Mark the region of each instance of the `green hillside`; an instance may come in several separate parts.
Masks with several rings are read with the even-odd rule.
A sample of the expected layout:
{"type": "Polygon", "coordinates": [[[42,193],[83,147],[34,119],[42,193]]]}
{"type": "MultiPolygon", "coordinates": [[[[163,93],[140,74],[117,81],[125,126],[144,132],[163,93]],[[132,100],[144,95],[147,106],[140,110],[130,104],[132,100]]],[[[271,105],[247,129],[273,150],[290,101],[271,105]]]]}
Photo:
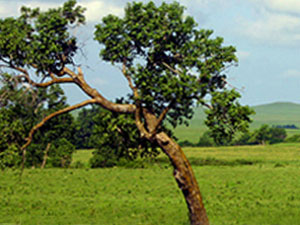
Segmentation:
{"type": "Polygon", "coordinates": [[[270,103],[272,104],[261,105],[253,107],[256,113],[256,115],[252,118],[254,119],[253,126],[255,127],[259,126],[264,123],[272,125],[276,125],[293,124],[300,127],[300,104],[291,103],[285,102],[280,102],[276,103],[270,103]]]}
{"type": "MultiPolygon", "coordinates": [[[[269,104],[261,105],[252,107],[256,113],[253,117],[253,122],[250,128],[255,129],[259,127],[263,124],[267,124],[271,126],[274,125],[288,125],[293,124],[300,128],[300,104],[291,103],[287,102],[278,102],[269,104]]],[[[188,140],[192,142],[197,142],[201,134],[207,129],[204,123],[205,118],[205,114],[202,108],[196,108],[194,117],[190,122],[190,126],[186,127],[187,126],[180,126],[175,129],[175,133],[179,140],[188,140]]],[[[287,131],[289,136],[295,134],[300,134],[300,130],[296,130],[288,129],[287,131]]]]}

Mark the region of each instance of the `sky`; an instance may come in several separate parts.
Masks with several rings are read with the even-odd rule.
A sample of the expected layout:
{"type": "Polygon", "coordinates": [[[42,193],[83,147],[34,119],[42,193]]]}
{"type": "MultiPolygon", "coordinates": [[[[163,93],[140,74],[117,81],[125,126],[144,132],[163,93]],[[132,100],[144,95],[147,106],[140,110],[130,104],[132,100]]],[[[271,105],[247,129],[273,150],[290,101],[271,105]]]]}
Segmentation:
{"type": "MultiPolygon", "coordinates": [[[[289,102],[300,103],[300,0],[178,0],[182,5],[186,6],[186,14],[193,16],[199,25],[199,28],[210,29],[214,31],[214,36],[220,36],[224,38],[225,45],[232,45],[236,47],[239,60],[238,66],[231,67],[227,74],[230,85],[238,89],[242,96],[240,102],[251,106],[276,102],[289,102]]],[[[100,46],[93,39],[94,25],[101,22],[101,18],[109,14],[117,15],[122,17],[124,13],[123,9],[129,1],[121,0],[77,0],[78,4],[87,8],[85,15],[88,23],[83,27],[74,31],[75,35],[79,37],[80,45],[82,49],[75,60],[81,65],[88,82],[105,96],[111,100],[125,95],[130,92],[126,81],[119,70],[107,63],[102,62],[99,56],[100,46]]],[[[22,5],[33,7],[39,7],[44,10],[62,5],[64,1],[52,0],[0,0],[0,18],[11,16],[17,16],[22,5]]],[[[75,85],[68,85],[64,88],[70,104],[78,103],[87,98],[75,85]]],[[[162,0],[153,0],[157,5],[161,4],[162,0]]],[[[164,2],[173,2],[167,0],[164,2]]]]}

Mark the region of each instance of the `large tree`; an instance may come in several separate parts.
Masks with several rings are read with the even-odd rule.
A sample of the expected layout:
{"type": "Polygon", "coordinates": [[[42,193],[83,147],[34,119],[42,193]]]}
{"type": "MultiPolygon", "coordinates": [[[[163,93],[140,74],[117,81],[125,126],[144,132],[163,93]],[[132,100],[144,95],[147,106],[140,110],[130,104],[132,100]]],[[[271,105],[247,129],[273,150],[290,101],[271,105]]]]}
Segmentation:
{"type": "Polygon", "coordinates": [[[184,14],[184,8],[177,3],[156,5],[152,2],[146,4],[140,3],[129,3],[125,9],[125,14],[123,18],[111,15],[104,18],[101,23],[96,26],[95,37],[102,47],[100,54],[101,59],[110,62],[115,66],[119,66],[132,91],[132,103],[125,104],[112,102],[107,99],[97,90],[88,84],[84,78],[84,73],[80,67],[75,67],[74,57],[78,49],[77,39],[68,32],[71,26],[84,24],[84,9],[76,4],[76,0],[69,0],[62,7],[42,12],[38,9],[22,8],[20,18],[7,18],[0,20],[0,56],[1,66],[7,70],[14,70],[23,81],[35,87],[43,87],[55,84],[72,83],[78,86],[90,99],[72,106],[67,107],[51,114],[46,117],[32,129],[26,143],[22,148],[25,152],[32,139],[34,132],[38,129],[48,120],[56,116],[89,104],[97,104],[112,112],[134,114],[136,125],[142,138],[158,145],[169,158],[174,168],[174,176],[185,198],[188,207],[191,224],[208,224],[208,220],[196,179],[192,169],[180,146],[166,133],[161,128],[166,120],[174,126],[185,122],[192,117],[194,104],[199,103],[207,106],[206,97],[216,92],[226,91],[226,76],[224,72],[229,65],[236,63],[235,48],[231,46],[223,46],[223,39],[218,37],[212,38],[212,31],[200,29],[193,18],[184,14]],[[33,73],[38,76],[39,80],[33,78],[33,73]]]}

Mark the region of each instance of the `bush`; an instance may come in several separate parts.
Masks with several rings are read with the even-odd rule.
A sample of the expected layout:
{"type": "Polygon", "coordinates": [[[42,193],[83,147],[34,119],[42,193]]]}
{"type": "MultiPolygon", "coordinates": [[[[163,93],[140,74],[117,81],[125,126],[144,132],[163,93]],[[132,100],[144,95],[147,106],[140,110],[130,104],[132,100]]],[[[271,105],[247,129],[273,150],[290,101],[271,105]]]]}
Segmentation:
{"type": "Polygon", "coordinates": [[[4,151],[0,152],[0,169],[4,169],[7,167],[14,167],[20,165],[21,161],[21,158],[19,154],[20,152],[16,145],[14,144],[10,145],[9,145],[7,149],[4,151]]]}
{"type": "Polygon", "coordinates": [[[199,141],[196,146],[203,147],[208,147],[215,146],[215,142],[213,138],[211,137],[211,133],[210,131],[206,131],[206,133],[205,131],[201,137],[200,137],[199,141]]]}
{"type": "Polygon", "coordinates": [[[91,168],[95,168],[100,167],[98,168],[112,167],[117,165],[118,164],[118,160],[117,156],[113,151],[113,149],[99,149],[93,152],[93,156],[90,160],[90,162],[91,168]]]}
{"type": "Polygon", "coordinates": [[[283,128],[273,127],[269,127],[269,126],[265,124],[260,127],[260,128],[255,130],[251,133],[252,132],[247,132],[240,136],[235,143],[237,145],[244,145],[263,144],[273,144],[277,143],[284,142],[287,135],[285,129],[283,128]]]}
{"type": "Polygon", "coordinates": [[[194,147],[195,145],[195,144],[187,140],[183,140],[185,141],[180,141],[178,144],[182,147],[194,147]]]}
{"type": "Polygon", "coordinates": [[[255,134],[248,132],[243,133],[238,139],[237,137],[237,139],[234,143],[234,145],[251,145],[255,144],[255,141],[253,135],[255,134]]]}
{"type": "Polygon", "coordinates": [[[292,136],[288,138],[287,138],[285,142],[294,143],[300,142],[300,135],[298,134],[296,134],[292,136]]]}
{"type": "Polygon", "coordinates": [[[75,150],[75,146],[68,141],[67,139],[63,138],[60,139],[54,142],[49,151],[49,157],[48,161],[49,165],[50,165],[54,167],[69,167],[71,163],[72,159],[72,155],[75,150]]]}

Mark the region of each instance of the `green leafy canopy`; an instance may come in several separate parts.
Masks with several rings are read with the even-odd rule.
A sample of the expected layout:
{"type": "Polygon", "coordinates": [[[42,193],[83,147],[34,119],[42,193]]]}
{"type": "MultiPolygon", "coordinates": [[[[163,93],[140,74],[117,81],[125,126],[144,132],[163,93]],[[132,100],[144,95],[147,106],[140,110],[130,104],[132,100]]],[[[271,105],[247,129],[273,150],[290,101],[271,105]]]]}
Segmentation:
{"type": "Polygon", "coordinates": [[[76,7],[76,0],[69,0],[62,7],[55,9],[51,9],[46,12],[42,12],[38,9],[40,8],[32,9],[25,7],[21,7],[21,16],[17,18],[9,17],[4,19],[0,19],[0,60],[10,65],[10,67],[30,67],[36,69],[39,74],[46,75],[49,71],[56,72],[61,70],[65,65],[73,63],[73,57],[77,49],[76,39],[70,34],[69,29],[71,25],[76,25],[83,24],[85,20],[83,13],[85,9],[79,6],[76,7]]]}
{"type": "Polygon", "coordinates": [[[100,53],[101,58],[114,64],[125,64],[127,68],[127,73],[133,81],[137,89],[142,105],[159,115],[169,105],[171,109],[167,115],[170,122],[175,126],[178,122],[181,123],[187,118],[191,118],[193,112],[192,108],[196,102],[202,102],[207,93],[211,93],[225,86],[224,80],[226,76],[223,71],[227,66],[237,61],[235,54],[235,48],[231,46],[223,46],[223,39],[219,37],[215,38],[211,38],[212,32],[210,30],[198,29],[198,25],[193,18],[184,14],[184,8],[179,3],[175,2],[171,4],[163,3],[158,7],[151,1],[146,4],[133,2],[127,4],[125,11],[125,16],[121,18],[111,15],[104,18],[101,24],[96,26],[95,39],[104,46],[100,53]]]}

